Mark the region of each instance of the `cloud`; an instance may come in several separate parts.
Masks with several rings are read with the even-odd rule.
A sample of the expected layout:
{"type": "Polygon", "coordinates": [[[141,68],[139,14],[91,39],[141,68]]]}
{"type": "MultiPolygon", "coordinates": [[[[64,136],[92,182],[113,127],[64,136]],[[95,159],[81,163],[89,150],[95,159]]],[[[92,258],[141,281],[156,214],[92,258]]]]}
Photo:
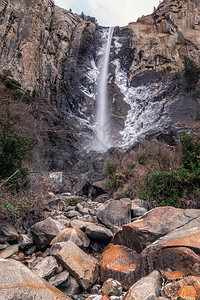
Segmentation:
{"type": "Polygon", "coordinates": [[[98,21],[100,25],[107,26],[124,26],[131,22],[136,21],[138,17],[144,15],[149,14],[153,12],[153,7],[159,5],[159,0],[55,0],[56,5],[60,6],[67,9],[71,8],[73,12],[80,14],[83,11],[87,15],[95,17],[98,21]]]}

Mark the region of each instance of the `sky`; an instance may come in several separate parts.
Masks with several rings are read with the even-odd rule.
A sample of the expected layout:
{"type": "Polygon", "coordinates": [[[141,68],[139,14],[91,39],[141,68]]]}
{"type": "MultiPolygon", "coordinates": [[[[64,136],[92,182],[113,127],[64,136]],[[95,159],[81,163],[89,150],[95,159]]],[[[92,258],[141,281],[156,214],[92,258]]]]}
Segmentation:
{"type": "Polygon", "coordinates": [[[161,0],[54,0],[56,5],[57,5],[68,10],[71,8],[74,13],[82,14],[80,13],[84,11],[84,14],[89,15],[96,18],[99,24],[103,26],[124,26],[131,22],[135,21],[143,15],[151,14],[155,5],[156,8],[161,0]]]}

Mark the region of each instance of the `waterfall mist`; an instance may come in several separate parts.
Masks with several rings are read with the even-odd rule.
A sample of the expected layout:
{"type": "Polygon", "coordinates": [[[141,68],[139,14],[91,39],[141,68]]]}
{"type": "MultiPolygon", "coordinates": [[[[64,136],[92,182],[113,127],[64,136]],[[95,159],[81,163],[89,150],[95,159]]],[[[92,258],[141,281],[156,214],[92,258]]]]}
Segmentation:
{"type": "Polygon", "coordinates": [[[94,140],[93,145],[94,150],[101,151],[102,151],[106,150],[112,146],[110,125],[108,109],[108,75],[109,63],[110,51],[114,27],[110,27],[108,32],[108,36],[106,46],[104,51],[102,64],[98,81],[97,93],[96,104],[96,123],[95,127],[96,135],[94,140]]]}

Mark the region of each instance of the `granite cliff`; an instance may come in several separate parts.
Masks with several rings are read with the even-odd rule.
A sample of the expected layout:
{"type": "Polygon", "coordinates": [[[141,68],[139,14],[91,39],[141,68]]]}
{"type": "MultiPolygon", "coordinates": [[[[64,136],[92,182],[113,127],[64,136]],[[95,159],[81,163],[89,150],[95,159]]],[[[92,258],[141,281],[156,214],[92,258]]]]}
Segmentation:
{"type": "MultiPolygon", "coordinates": [[[[9,72],[14,78],[20,82],[23,88],[35,93],[40,100],[54,106],[56,114],[65,130],[74,138],[59,142],[61,137],[52,132],[48,148],[57,142],[58,156],[55,150],[47,151],[50,158],[48,164],[49,168],[60,170],[69,168],[70,155],[65,156],[72,144],[75,152],[82,153],[84,147],[90,145],[94,136],[95,98],[96,84],[98,76],[99,64],[106,38],[107,28],[100,27],[94,22],[55,6],[52,0],[23,1],[3,0],[0,5],[0,73],[9,72]]],[[[183,72],[185,56],[191,58],[198,64],[200,60],[199,43],[200,38],[199,1],[166,1],[161,3],[152,15],[140,17],[136,22],[121,28],[115,28],[110,56],[109,95],[110,116],[112,125],[113,145],[122,146],[129,146],[134,142],[145,138],[160,137],[172,144],[176,143],[178,134],[173,124],[191,117],[195,117],[200,110],[198,100],[194,100],[188,93],[183,92],[184,84],[178,79],[177,72],[183,72]]],[[[73,158],[73,165],[79,159],[73,158]]],[[[87,166],[83,172],[87,172],[87,166]]]]}

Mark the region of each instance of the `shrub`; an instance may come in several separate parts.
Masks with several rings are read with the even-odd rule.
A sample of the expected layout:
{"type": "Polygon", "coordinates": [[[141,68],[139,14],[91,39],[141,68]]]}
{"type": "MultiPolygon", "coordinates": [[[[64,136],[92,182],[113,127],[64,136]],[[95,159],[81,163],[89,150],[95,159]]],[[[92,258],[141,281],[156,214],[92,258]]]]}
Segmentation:
{"type": "Polygon", "coordinates": [[[142,186],[139,191],[138,196],[143,199],[147,200],[156,205],[171,205],[182,206],[185,198],[193,198],[199,199],[200,177],[200,143],[199,139],[194,139],[189,135],[183,134],[181,138],[182,145],[181,150],[181,165],[176,171],[168,170],[158,171],[154,169],[150,174],[144,177],[144,181],[142,186]]]}
{"type": "Polygon", "coordinates": [[[23,161],[26,157],[29,152],[32,148],[33,145],[32,140],[26,137],[23,137],[12,132],[11,128],[12,129],[15,124],[13,120],[13,116],[8,113],[8,120],[4,126],[2,134],[0,138],[0,178],[7,178],[13,174],[18,170],[18,172],[12,179],[9,183],[11,182],[12,190],[18,192],[22,188],[26,188],[28,184],[27,176],[28,174],[28,169],[22,167],[23,161]]]}

